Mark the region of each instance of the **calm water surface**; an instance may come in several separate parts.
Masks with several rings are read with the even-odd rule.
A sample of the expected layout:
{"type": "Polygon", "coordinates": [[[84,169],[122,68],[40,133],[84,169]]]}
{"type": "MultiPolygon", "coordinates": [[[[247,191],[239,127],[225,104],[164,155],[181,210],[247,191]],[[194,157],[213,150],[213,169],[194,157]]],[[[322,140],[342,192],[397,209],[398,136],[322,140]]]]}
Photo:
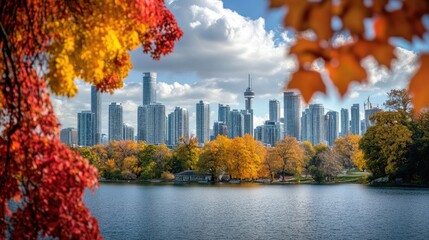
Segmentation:
{"type": "Polygon", "coordinates": [[[97,217],[105,239],[280,239],[429,239],[429,190],[413,188],[377,188],[351,184],[343,185],[296,185],[278,186],[253,184],[245,185],[150,185],[128,184],[102,184],[95,195],[87,193],[85,200],[93,215],[97,217]]]}

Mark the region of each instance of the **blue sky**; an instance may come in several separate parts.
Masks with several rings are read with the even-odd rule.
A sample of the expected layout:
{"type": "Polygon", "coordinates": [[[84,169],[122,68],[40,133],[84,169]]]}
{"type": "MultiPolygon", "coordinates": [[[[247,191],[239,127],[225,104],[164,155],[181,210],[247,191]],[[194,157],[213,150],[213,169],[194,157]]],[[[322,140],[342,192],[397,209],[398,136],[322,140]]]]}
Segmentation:
{"type": "MultiPolygon", "coordinates": [[[[130,53],[134,68],[126,79],[124,88],[117,90],[113,95],[103,94],[103,105],[102,132],[107,133],[108,105],[114,101],[122,103],[124,108],[124,121],[136,128],[137,107],[142,103],[142,92],[141,85],[143,72],[153,71],[158,73],[157,101],[166,105],[168,114],[176,106],[188,108],[190,114],[190,130],[195,129],[195,104],[201,99],[211,104],[211,123],[217,120],[217,103],[230,104],[232,109],[244,109],[243,93],[247,85],[247,75],[252,74],[255,96],[254,103],[255,127],[268,118],[268,99],[278,99],[283,106],[282,87],[295,69],[295,62],[287,53],[289,47],[294,40],[292,34],[281,27],[283,12],[279,10],[269,10],[267,0],[172,0],[166,1],[184,32],[183,38],[176,44],[175,52],[157,62],[142,54],[141,48],[130,53]]],[[[429,51],[429,35],[426,40],[410,46],[399,40],[394,43],[403,48],[396,48],[398,60],[394,64],[391,71],[377,65],[373,59],[366,59],[363,64],[369,72],[369,85],[352,85],[346,97],[341,99],[331,85],[328,89],[328,96],[318,94],[313,99],[313,103],[323,103],[327,109],[338,111],[342,108],[349,108],[354,103],[360,103],[363,114],[363,103],[369,96],[373,105],[381,106],[388,91],[393,88],[406,87],[408,80],[416,68],[415,51],[429,51]]],[[[54,97],[53,101],[56,113],[64,127],[76,127],[76,113],[90,108],[90,85],[77,81],[80,93],[73,99],[54,97]]],[[[348,36],[340,36],[337,41],[346,41],[348,36]]]]}

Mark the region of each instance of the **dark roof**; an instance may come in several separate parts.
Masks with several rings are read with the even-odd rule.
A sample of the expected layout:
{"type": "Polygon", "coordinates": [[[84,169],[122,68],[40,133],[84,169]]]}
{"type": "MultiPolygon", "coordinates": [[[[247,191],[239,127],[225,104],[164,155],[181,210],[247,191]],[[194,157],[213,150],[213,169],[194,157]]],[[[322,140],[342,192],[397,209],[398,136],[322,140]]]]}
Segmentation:
{"type": "Polygon", "coordinates": [[[180,175],[178,176],[186,175],[184,176],[196,175],[195,170],[187,170],[180,172],[174,175],[180,175]]]}

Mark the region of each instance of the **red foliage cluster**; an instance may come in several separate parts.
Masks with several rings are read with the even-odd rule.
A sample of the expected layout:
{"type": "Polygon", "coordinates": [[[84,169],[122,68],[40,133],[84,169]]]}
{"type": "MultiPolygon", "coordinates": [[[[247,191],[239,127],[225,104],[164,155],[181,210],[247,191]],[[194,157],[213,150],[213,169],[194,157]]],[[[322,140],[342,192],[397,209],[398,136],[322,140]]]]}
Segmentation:
{"type": "MultiPolygon", "coordinates": [[[[44,30],[44,24],[47,20],[67,18],[80,13],[85,9],[90,8],[91,1],[83,0],[77,1],[30,0],[26,1],[3,1],[0,5],[0,47],[2,51],[0,55],[0,226],[0,240],[10,234],[11,239],[35,239],[48,236],[64,239],[101,239],[98,221],[90,214],[83,201],[84,189],[97,187],[97,170],[83,158],[60,143],[58,135],[58,123],[53,111],[44,74],[46,66],[46,48],[57,36],[44,30]],[[13,200],[18,205],[17,209],[9,209],[13,200]]],[[[155,59],[172,51],[174,43],[182,34],[175,21],[173,16],[166,8],[162,0],[126,0],[129,4],[130,10],[134,7],[140,9],[142,23],[151,22],[147,39],[141,39],[145,52],[150,52],[155,59]]]]}

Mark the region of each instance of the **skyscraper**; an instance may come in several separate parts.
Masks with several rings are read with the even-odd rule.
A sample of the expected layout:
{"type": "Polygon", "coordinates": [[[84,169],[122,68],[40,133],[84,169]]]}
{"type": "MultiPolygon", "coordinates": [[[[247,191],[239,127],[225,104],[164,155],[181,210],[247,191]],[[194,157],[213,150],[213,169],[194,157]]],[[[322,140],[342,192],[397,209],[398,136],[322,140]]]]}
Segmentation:
{"type": "Polygon", "coordinates": [[[324,139],[324,108],[322,104],[310,104],[311,120],[311,129],[310,127],[311,135],[311,142],[313,146],[317,145],[319,143],[323,143],[324,139]]]}
{"type": "Polygon", "coordinates": [[[373,115],[382,111],[380,108],[374,107],[372,107],[368,109],[365,109],[365,129],[362,129],[362,136],[367,131],[369,127],[374,125],[374,122],[370,120],[370,117],[373,115]]]}
{"type": "Polygon", "coordinates": [[[95,117],[93,112],[89,111],[81,111],[83,112],[77,114],[78,122],[78,145],[81,146],[93,146],[94,144],[94,125],[95,117]]]}
{"type": "Polygon", "coordinates": [[[63,144],[70,145],[76,145],[78,144],[78,140],[77,134],[78,136],[77,129],[75,128],[65,128],[60,131],[60,140],[63,144]]]}
{"type": "Polygon", "coordinates": [[[220,135],[228,136],[228,131],[227,124],[223,122],[214,122],[213,129],[213,136],[215,140],[219,134],[220,135]]]}
{"type": "Polygon", "coordinates": [[[228,131],[228,136],[229,138],[242,137],[244,136],[244,117],[241,112],[235,109],[231,111],[230,112],[229,116],[228,131]]]}
{"type": "Polygon", "coordinates": [[[300,95],[295,93],[296,92],[284,92],[284,111],[285,131],[285,135],[287,135],[291,137],[295,137],[296,139],[300,139],[300,115],[299,117],[300,111],[300,95]]]}
{"type": "Polygon", "coordinates": [[[101,111],[102,113],[101,105],[102,107],[101,93],[97,90],[95,86],[91,86],[91,112],[94,113],[94,140],[94,145],[97,144],[101,144],[101,111]]]}
{"type": "Polygon", "coordinates": [[[359,135],[360,133],[360,117],[359,104],[353,104],[351,108],[351,133],[356,134],[354,135],[359,135]]]}
{"type": "Polygon", "coordinates": [[[109,106],[109,123],[108,132],[109,142],[113,141],[117,140],[115,141],[123,140],[123,109],[121,104],[120,103],[112,102],[109,106]]]}
{"type": "Polygon", "coordinates": [[[255,132],[255,139],[260,141],[269,146],[274,146],[276,142],[280,141],[283,137],[283,123],[278,122],[274,121],[265,121],[264,125],[258,126],[256,127],[255,132]]]}
{"type": "Polygon", "coordinates": [[[168,115],[169,127],[173,128],[172,129],[168,129],[169,142],[168,140],[169,145],[176,145],[178,141],[179,138],[185,137],[189,137],[189,115],[187,109],[178,107],[176,107],[174,111],[168,115]]]}
{"type": "Polygon", "coordinates": [[[143,76],[143,105],[148,105],[152,103],[156,103],[156,90],[157,74],[154,72],[145,72],[143,76]]]}
{"type": "Polygon", "coordinates": [[[349,119],[349,114],[348,109],[341,108],[341,132],[340,136],[344,136],[350,131],[349,124],[350,120],[349,119]]]}
{"type": "Polygon", "coordinates": [[[307,141],[311,142],[312,140],[312,136],[311,125],[312,127],[311,120],[311,113],[310,109],[306,108],[302,113],[301,122],[301,141],[307,141]]]}
{"type": "Polygon", "coordinates": [[[219,104],[218,107],[218,121],[221,122],[227,123],[228,121],[230,109],[230,106],[228,105],[219,104]]]}
{"type": "Polygon", "coordinates": [[[138,117],[137,121],[138,125],[137,134],[138,141],[144,141],[149,144],[165,144],[166,132],[166,127],[165,120],[166,122],[165,111],[165,106],[159,103],[154,103],[149,105],[139,106],[138,111],[138,117]]]}
{"type": "Polygon", "coordinates": [[[248,134],[252,136],[254,135],[253,130],[253,114],[247,110],[242,110],[241,112],[244,120],[243,131],[244,131],[243,134],[248,134]]]}
{"type": "Polygon", "coordinates": [[[210,140],[210,111],[209,104],[205,103],[201,100],[200,101],[200,102],[196,104],[196,135],[200,144],[204,144],[210,140]]]}
{"type": "Polygon", "coordinates": [[[253,137],[253,114],[252,101],[255,95],[255,94],[252,89],[252,82],[249,73],[248,84],[248,89],[247,87],[244,93],[245,101],[245,111],[242,111],[242,112],[244,119],[244,127],[243,125],[244,134],[249,134],[253,137]]]}
{"type": "Polygon", "coordinates": [[[147,116],[147,105],[143,106],[139,106],[138,108],[137,117],[137,141],[147,141],[147,116]]]}
{"type": "Polygon", "coordinates": [[[176,144],[176,140],[177,140],[175,136],[175,115],[174,111],[169,114],[168,113],[167,122],[167,143],[169,146],[173,146],[176,144]]]}
{"type": "Polygon", "coordinates": [[[269,100],[269,120],[272,121],[276,122],[280,122],[280,102],[278,100],[274,99],[273,100],[269,100]]]}
{"type": "Polygon", "coordinates": [[[326,122],[325,127],[326,140],[329,146],[333,146],[335,139],[339,138],[338,137],[339,119],[339,113],[335,111],[328,111],[325,117],[326,122]]]}
{"type": "Polygon", "coordinates": [[[123,124],[123,140],[127,140],[134,141],[134,128],[126,124],[123,124]]]}

